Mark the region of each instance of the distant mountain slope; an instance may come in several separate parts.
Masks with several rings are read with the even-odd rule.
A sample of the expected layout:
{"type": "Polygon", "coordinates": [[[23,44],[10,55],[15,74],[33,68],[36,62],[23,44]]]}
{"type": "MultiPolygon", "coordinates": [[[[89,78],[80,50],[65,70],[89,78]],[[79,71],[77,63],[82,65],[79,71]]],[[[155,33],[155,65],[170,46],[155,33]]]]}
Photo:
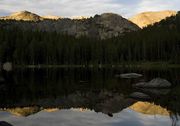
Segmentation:
{"type": "Polygon", "coordinates": [[[32,20],[33,21],[40,21],[38,22],[31,22],[15,21],[10,23],[9,24],[7,20],[3,23],[7,23],[6,27],[17,26],[22,29],[25,30],[32,30],[30,29],[41,31],[46,31],[50,32],[57,31],[55,32],[76,36],[76,37],[85,36],[95,38],[105,39],[117,36],[120,36],[127,32],[135,31],[140,29],[139,27],[121,16],[117,14],[110,13],[106,13],[99,15],[95,15],[94,17],[88,18],[84,18],[80,20],[78,19],[73,19],[63,18],[60,20],[42,20],[45,19],[35,14],[25,11],[26,12],[22,12],[14,14],[10,16],[8,16],[4,19],[11,19],[28,21],[32,20]]]}
{"type": "Polygon", "coordinates": [[[90,17],[84,16],[72,16],[71,19],[77,19],[81,20],[82,19],[86,19],[90,17]]]}
{"type": "Polygon", "coordinates": [[[32,21],[36,21],[43,20],[43,18],[36,14],[32,13],[28,11],[19,11],[21,12],[16,12],[11,14],[11,15],[3,17],[0,18],[0,19],[9,20],[17,20],[32,21]]]}
{"type": "Polygon", "coordinates": [[[147,12],[141,13],[129,19],[131,21],[136,24],[140,27],[142,28],[147,26],[150,25],[151,25],[160,21],[168,17],[176,15],[178,13],[175,11],[159,11],[155,12],[147,12]]]}
{"type": "Polygon", "coordinates": [[[50,19],[55,20],[62,19],[62,17],[58,16],[46,15],[48,16],[42,16],[43,19],[50,19]]]}

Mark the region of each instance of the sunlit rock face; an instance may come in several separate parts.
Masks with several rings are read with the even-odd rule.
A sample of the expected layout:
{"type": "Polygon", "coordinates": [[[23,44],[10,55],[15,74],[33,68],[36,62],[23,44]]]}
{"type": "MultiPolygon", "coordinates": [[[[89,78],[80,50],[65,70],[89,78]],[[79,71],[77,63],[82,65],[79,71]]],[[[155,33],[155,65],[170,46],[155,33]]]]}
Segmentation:
{"type": "Polygon", "coordinates": [[[141,28],[147,27],[149,25],[153,25],[153,24],[161,21],[162,20],[167,18],[168,17],[176,15],[178,13],[175,11],[170,11],[169,10],[165,11],[151,12],[144,12],[137,15],[129,19],[131,21],[136,24],[141,28]]]}
{"type": "Polygon", "coordinates": [[[154,103],[144,102],[136,102],[136,103],[129,107],[131,109],[137,112],[150,115],[163,115],[168,116],[170,112],[166,109],[161,107],[161,106],[153,104],[154,103]]]}
{"type": "Polygon", "coordinates": [[[0,19],[9,20],[17,20],[32,21],[36,21],[43,20],[43,18],[36,14],[26,11],[19,11],[21,12],[16,12],[11,14],[11,15],[3,17],[0,18],[0,19]]]}

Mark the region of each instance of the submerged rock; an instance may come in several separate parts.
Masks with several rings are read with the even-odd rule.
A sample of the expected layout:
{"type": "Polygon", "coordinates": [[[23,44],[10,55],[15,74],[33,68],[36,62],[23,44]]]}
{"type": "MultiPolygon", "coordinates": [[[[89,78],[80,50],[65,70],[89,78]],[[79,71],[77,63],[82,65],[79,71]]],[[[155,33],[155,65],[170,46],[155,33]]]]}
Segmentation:
{"type": "Polygon", "coordinates": [[[140,92],[135,92],[131,94],[130,95],[131,98],[140,99],[147,100],[152,98],[148,95],[144,93],[140,92]]]}
{"type": "Polygon", "coordinates": [[[164,79],[158,78],[156,78],[148,82],[141,82],[134,85],[133,84],[134,87],[145,88],[166,88],[171,87],[172,84],[166,80],[164,79]]]}
{"type": "Polygon", "coordinates": [[[142,74],[132,73],[128,73],[124,74],[116,75],[116,77],[127,78],[127,79],[130,78],[138,78],[144,76],[142,74]]]}

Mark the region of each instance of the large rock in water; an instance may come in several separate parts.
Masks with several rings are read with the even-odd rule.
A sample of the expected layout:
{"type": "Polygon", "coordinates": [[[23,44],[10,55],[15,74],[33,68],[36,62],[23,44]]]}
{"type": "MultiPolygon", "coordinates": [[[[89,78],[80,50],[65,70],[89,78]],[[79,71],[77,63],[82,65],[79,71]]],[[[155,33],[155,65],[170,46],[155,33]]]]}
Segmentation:
{"type": "Polygon", "coordinates": [[[12,71],[12,63],[11,62],[7,62],[3,64],[3,69],[6,71],[12,71]]]}
{"type": "Polygon", "coordinates": [[[148,100],[152,98],[148,95],[144,93],[140,92],[132,92],[134,93],[130,94],[130,97],[135,99],[148,100]]]}
{"type": "Polygon", "coordinates": [[[116,75],[116,77],[127,78],[127,79],[130,78],[138,78],[144,76],[142,74],[132,73],[128,73],[124,74],[116,75]]]}
{"type": "Polygon", "coordinates": [[[164,79],[158,78],[156,78],[148,82],[141,82],[134,85],[133,84],[134,87],[145,88],[166,88],[171,87],[172,84],[168,81],[164,79]]]}

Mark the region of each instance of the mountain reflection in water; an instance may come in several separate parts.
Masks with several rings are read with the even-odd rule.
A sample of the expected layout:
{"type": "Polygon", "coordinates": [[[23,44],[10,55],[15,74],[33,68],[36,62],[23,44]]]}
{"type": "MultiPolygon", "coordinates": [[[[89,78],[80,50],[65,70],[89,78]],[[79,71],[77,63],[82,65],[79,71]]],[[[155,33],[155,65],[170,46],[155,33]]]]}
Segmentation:
{"type": "MultiPolygon", "coordinates": [[[[93,111],[87,110],[78,109],[60,110],[49,112],[43,110],[33,115],[26,117],[27,118],[21,117],[17,117],[5,112],[0,112],[1,118],[1,120],[7,121],[8,122],[15,126],[30,126],[34,125],[39,126],[50,126],[48,125],[56,126],[60,125],[69,126],[86,126],[84,125],[91,126],[119,126],[117,125],[129,126],[133,125],[134,126],[152,126],[156,125],[161,126],[170,126],[172,125],[172,121],[170,117],[169,116],[161,115],[145,115],[129,108],[127,108],[118,113],[114,114],[113,118],[112,118],[101,113],[97,113],[93,111]]],[[[179,121],[175,123],[179,124],[179,121]]]]}
{"type": "Polygon", "coordinates": [[[131,126],[129,125],[138,126],[151,126],[155,125],[162,126],[180,125],[178,120],[180,111],[179,104],[180,106],[180,81],[178,77],[180,76],[180,70],[176,69],[160,70],[146,70],[136,69],[132,70],[124,69],[112,69],[103,68],[99,69],[77,68],[72,69],[66,68],[61,69],[19,69],[12,72],[5,72],[1,71],[0,75],[2,82],[0,82],[0,121],[5,121],[15,126],[22,126],[26,124],[26,126],[35,125],[40,126],[53,125],[51,126],[63,125],[67,126],[72,125],[96,125],[100,126],[108,125],[117,126],[115,125],[131,126]],[[166,79],[174,85],[169,89],[143,89],[133,88],[132,85],[139,82],[146,82],[158,77],[166,79]],[[129,79],[116,78],[116,75],[129,72],[140,73],[144,77],[129,79]],[[148,99],[145,98],[141,99],[129,96],[134,92],[141,92],[148,95],[148,99]]]}

